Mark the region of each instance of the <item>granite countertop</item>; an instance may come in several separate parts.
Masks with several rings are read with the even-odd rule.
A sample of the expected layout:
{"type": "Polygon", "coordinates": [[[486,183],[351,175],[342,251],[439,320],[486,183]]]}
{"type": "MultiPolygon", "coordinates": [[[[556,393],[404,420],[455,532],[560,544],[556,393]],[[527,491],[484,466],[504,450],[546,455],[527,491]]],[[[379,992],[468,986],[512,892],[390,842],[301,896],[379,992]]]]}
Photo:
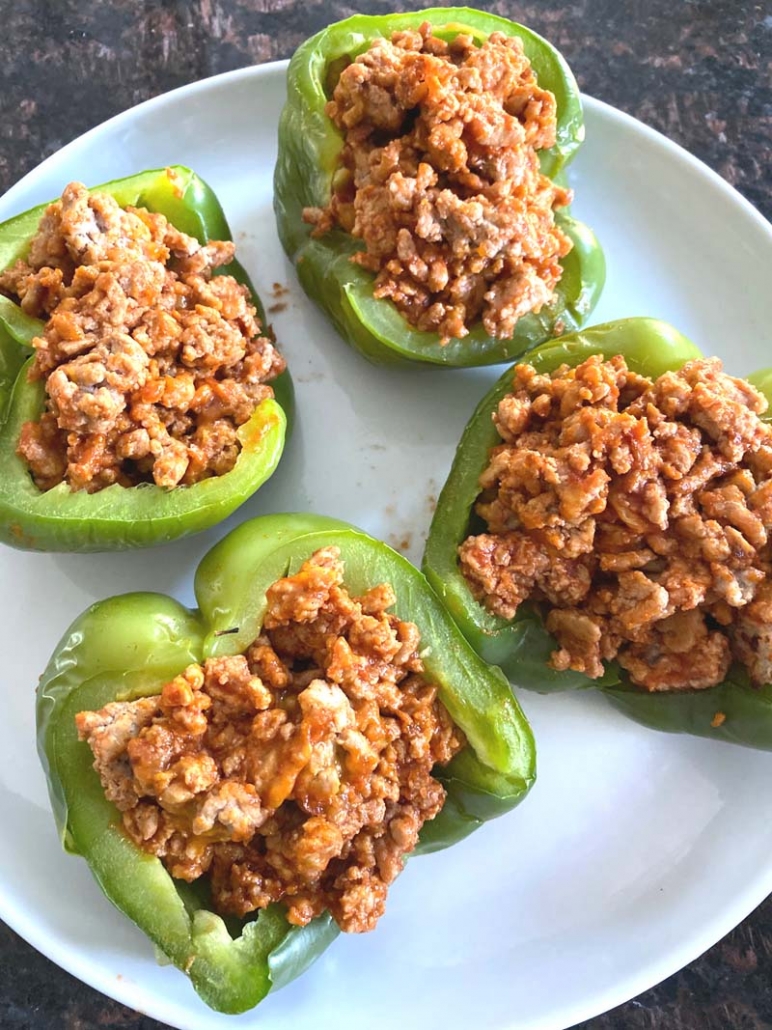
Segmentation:
{"type": "MultiPolygon", "coordinates": [[[[338,0],[188,0],[17,0],[5,6],[0,47],[0,190],[5,190],[43,158],[94,125],[143,100],[189,82],[242,66],[286,57],[312,32],[356,10],[338,0]]],[[[768,218],[772,218],[772,6],[751,0],[544,0],[522,3],[502,1],[477,5],[530,25],[559,47],[570,62],[584,91],[627,111],[689,149],[744,194],[768,218]]],[[[582,1025],[583,1030],[751,1030],[772,1027],[772,897],[699,960],[633,1001],[582,1025]]],[[[59,970],[0,922],[0,1026],[5,1030],[88,1030],[99,1027],[156,1030],[163,1025],[116,1004],[59,970]]],[[[425,6],[420,3],[364,0],[356,9],[370,13],[425,6]]]]}

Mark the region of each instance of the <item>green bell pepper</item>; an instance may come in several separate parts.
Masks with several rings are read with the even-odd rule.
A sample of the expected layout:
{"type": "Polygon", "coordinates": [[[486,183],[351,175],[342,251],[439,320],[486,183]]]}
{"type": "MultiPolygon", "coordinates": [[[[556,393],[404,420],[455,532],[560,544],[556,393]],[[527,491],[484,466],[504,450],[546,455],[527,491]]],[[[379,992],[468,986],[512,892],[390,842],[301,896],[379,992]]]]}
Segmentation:
{"type": "Polygon", "coordinates": [[[46,772],[53,809],[66,849],[83,855],[108,899],[137,924],[175,965],[187,973],[204,1002],[221,1012],[240,1012],[257,1004],[271,987],[279,986],[303,971],[331,942],[338,930],[326,913],[303,929],[290,926],[278,904],[243,922],[229,919],[227,924],[208,908],[205,890],[173,880],[159,860],[137,848],[122,832],[119,812],[105,799],[87,744],[78,741],[74,716],[82,710],[97,710],[109,702],[152,695],[190,663],[243,652],[259,633],[266,608],[265,590],[278,579],[295,571],[316,549],[334,544],[341,549],[347,589],[357,594],[380,582],[390,582],[398,598],[394,609],[400,618],[415,621],[421,630],[426,676],[438,684],[440,698],[467,739],[467,745],[438,775],[448,795],[441,813],[423,828],[417,852],[432,852],[460,840],[484,822],[509,810],[523,798],[535,778],[535,750],[530,728],[500,670],[487,666],[471,649],[419,571],[397,553],[347,524],[323,517],[297,514],[260,517],[238,526],[205,556],[194,577],[198,609],[191,611],[170,598],[149,592],[123,595],[93,605],[73,623],[54,652],[37,691],[38,750],[46,772]]]}
{"type": "MultiPolygon", "coordinates": [[[[43,334],[44,323],[25,314],[17,304],[0,295],[0,541],[19,548],[48,551],[85,551],[125,549],[166,542],[207,528],[226,518],[272,475],[281,456],[294,401],[290,373],[284,372],[271,383],[276,398],[263,400],[237,434],[243,447],[233,469],[224,475],[168,490],[149,483],[128,488],[115,484],[93,494],[71,490],[65,482],[43,493],[36,487],[23,460],[15,453],[23,423],[41,417],[45,402],[45,384],[27,380],[33,338],[43,334]]],[[[121,206],[140,206],[164,214],[175,227],[203,242],[232,239],[219,201],[209,186],[188,168],[178,167],[149,171],[94,188],[112,195],[121,206]]],[[[0,269],[4,270],[25,257],[46,205],[41,205],[0,224],[0,269]]],[[[263,326],[267,328],[264,311],[243,267],[235,261],[218,271],[232,275],[249,288],[263,326]]]]}
{"type": "MultiPolygon", "coordinates": [[[[501,441],[492,419],[500,401],[512,389],[512,369],[508,369],[480,402],[463,432],[449,476],[441,492],[430,530],[423,561],[424,573],[473,647],[485,660],[500,666],[515,686],[542,692],[598,687],[616,707],[645,725],[675,732],[686,732],[772,750],[772,685],[754,688],[743,671],[733,665],[725,682],[705,690],[651,693],[631,685],[616,662],[607,663],[603,677],[594,681],[581,672],[553,670],[547,663],[557,644],[534,606],[523,603],[513,620],[506,620],[487,611],[473,595],[459,567],[457,549],[470,533],[479,532],[481,524],[473,510],[479,491],[479,478],[488,463],[490,450],[501,441]],[[726,718],[714,725],[716,714],[726,718]]],[[[574,367],[595,353],[608,358],[620,353],[634,372],[654,378],[702,355],[693,343],[666,323],[646,318],[632,318],[600,325],[542,345],[526,357],[540,373],[551,373],[564,363],[574,367]]],[[[772,403],[772,369],[748,377],[772,403]]]]}
{"type": "Polygon", "coordinates": [[[605,261],[594,233],[563,210],[556,213],[556,221],[575,244],[562,262],[563,272],[552,303],[520,319],[511,340],[488,337],[480,323],[465,337],[441,345],[437,334],[413,329],[389,300],[373,298],[373,274],[349,260],[362,243],[338,228],[315,240],[302,218],[303,208],[327,206],[344,139],[323,109],[336,83],[330,78],[378,37],[389,38],[395,30],[415,29],[428,20],[435,34],[447,39],[466,32],[481,43],[495,30],[521,39],[540,85],[555,94],[558,114],[557,143],[540,154],[542,173],[555,179],[574,156],[585,136],[579,88],[563,57],[548,42],[530,30],[498,16],[469,8],[433,8],[423,11],[375,16],[356,15],[330,26],[305,42],[295,53],[288,68],[287,100],[279,123],[279,148],[274,180],[274,206],[280,239],[306,293],[321,307],[347,342],[372,362],[385,365],[416,363],[454,367],[486,365],[508,361],[561,331],[576,329],[584,323],[598,300],[605,278],[605,261]]]}

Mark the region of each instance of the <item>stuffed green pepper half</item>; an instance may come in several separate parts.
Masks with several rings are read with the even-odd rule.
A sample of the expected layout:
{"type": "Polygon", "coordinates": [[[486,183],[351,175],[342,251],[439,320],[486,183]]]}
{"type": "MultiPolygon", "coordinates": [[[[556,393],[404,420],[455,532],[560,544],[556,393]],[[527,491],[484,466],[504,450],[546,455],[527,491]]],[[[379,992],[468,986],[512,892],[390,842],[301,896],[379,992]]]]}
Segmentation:
{"type": "Polygon", "coordinates": [[[376,364],[418,363],[450,367],[483,365],[507,361],[549,338],[582,326],[598,299],[606,275],[603,254],[592,232],[568,214],[572,194],[561,175],[584,139],[582,107],[576,81],[562,56],[544,39],[524,27],[493,14],[467,8],[434,8],[423,11],[372,16],[356,15],[321,31],[298,48],[289,65],[286,103],[280,119],[274,200],[279,235],[307,295],[322,308],[347,342],[376,364]]]}
{"type": "Polygon", "coordinates": [[[768,371],[741,380],[725,374],[718,358],[704,358],[691,342],[663,322],[637,317],[596,327],[538,347],[525,362],[507,371],[480,403],[464,433],[434,516],[424,558],[424,571],[467,638],[484,658],[501,666],[514,684],[541,692],[597,685],[616,706],[646,725],[772,749],[772,429],[767,408],[772,380],[768,371]]]}
{"type": "Polygon", "coordinates": [[[264,312],[242,267],[236,262],[228,226],[215,193],[188,168],[176,167],[133,175],[90,190],[71,182],[58,201],[32,209],[0,225],[0,541],[25,549],[90,551],[147,546],[203,529],[225,518],[272,474],[281,456],[292,402],[292,383],[265,323],[264,312]]]}
{"type": "Polygon", "coordinates": [[[531,731],[501,671],[486,664],[470,647],[420,572],[392,549],[344,523],[311,515],[274,515],[245,522],[215,546],[202,561],[195,576],[196,611],[156,593],[126,594],[95,604],[72,624],[52,657],[38,687],[38,742],[56,818],[66,849],[84,856],[103,891],[189,979],[206,1004],[222,1012],[242,1012],[307,968],[340,931],[372,930],[384,910],[388,888],[410,855],[445,848],[520,802],[535,778],[535,751],[531,731]]]}

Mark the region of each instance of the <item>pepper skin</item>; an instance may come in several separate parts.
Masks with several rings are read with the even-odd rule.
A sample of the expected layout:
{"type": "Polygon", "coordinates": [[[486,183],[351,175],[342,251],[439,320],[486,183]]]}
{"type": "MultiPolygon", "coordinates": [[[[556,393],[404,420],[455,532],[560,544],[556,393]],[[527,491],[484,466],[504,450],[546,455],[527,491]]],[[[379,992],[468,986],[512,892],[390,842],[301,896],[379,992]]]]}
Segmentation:
{"type": "Polygon", "coordinates": [[[431,366],[462,367],[506,362],[556,334],[560,324],[566,332],[582,326],[597,302],[606,276],[602,250],[591,230],[560,210],[555,219],[575,245],[562,261],[563,271],[553,303],[520,319],[512,339],[492,339],[479,324],[465,337],[441,345],[437,334],[413,329],[390,301],[373,297],[373,275],[349,260],[362,243],[339,229],[312,240],[311,227],[302,221],[303,208],[327,206],[343,138],[323,110],[331,92],[330,78],[343,62],[363,52],[373,40],[401,29],[416,29],[427,20],[436,34],[448,39],[465,32],[482,42],[495,30],[521,38],[540,85],[557,97],[558,125],[556,146],[540,153],[542,173],[554,179],[575,155],[585,135],[578,86],[564,59],[546,40],[520,25],[491,14],[467,8],[434,8],[422,11],[378,16],[357,15],[329,26],[302,45],[293,56],[288,69],[287,101],[280,119],[278,156],[274,180],[274,205],[279,236],[305,291],[323,310],[347,342],[376,365],[403,365],[416,362],[431,366]]]}
{"type": "Polygon", "coordinates": [[[37,693],[38,750],[47,775],[52,806],[66,849],[84,856],[106,896],[145,932],[170,961],[188,974],[201,999],[218,1011],[234,1013],[254,1007],[268,992],[300,974],[334,939],[338,929],[326,913],[302,929],[290,926],[278,904],[245,922],[228,919],[232,939],[223,919],[207,909],[203,888],[174,881],[159,860],[137,848],[120,830],[120,813],[105,799],[87,744],[78,741],[74,716],[83,709],[95,710],[112,701],[151,695],[192,662],[243,652],[259,632],[266,607],[265,591],[274,581],[295,571],[315,550],[332,544],[340,548],[347,588],[356,595],[381,582],[390,582],[398,598],[394,610],[400,618],[416,622],[421,632],[426,676],[439,685],[439,696],[469,744],[444,768],[434,773],[446,786],[447,798],[440,815],[424,826],[416,853],[436,851],[460,840],[484,822],[511,809],[525,796],[535,777],[535,750],[530,728],[500,670],[487,666],[471,649],[419,571],[397,553],[347,524],[323,517],[299,514],[266,516],[238,526],[206,555],[196,572],[195,591],[199,609],[191,611],[167,596],[149,593],[126,594],[93,605],[74,622],[58,646],[43,675],[37,693]]]}
{"type": "MultiPolygon", "coordinates": [[[[0,295],[0,541],[22,549],[49,551],[78,551],[121,550],[166,542],[207,528],[223,520],[271,476],[280,459],[293,406],[293,388],[287,371],[271,382],[276,397],[260,402],[249,421],[237,431],[243,447],[232,471],[169,491],[150,483],[128,488],[115,484],[93,494],[72,490],[64,483],[42,493],[34,484],[25,463],[16,453],[21,427],[26,421],[39,419],[45,405],[44,383],[27,381],[32,339],[42,334],[44,323],[25,314],[13,301],[0,295]]],[[[203,242],[232,239],[218,197],[193,171],[178,166],[164,170],[149,171],[94,188],[112,195],[121,206],[141,206],[165,215],[175,227],[203,242]]],[[[47,205],[40,205],[0,225],[0,269],[6,269],[25,255],[47,205]]],[[[242,266],[235,261],[220,270],[248,286],[263,326],[267,327],[264,310],[242,266]]]]}
{"type": "MultiPolygon", "coordinates": [[[[490,449],[501,441],[491,418],[501,398],[512,390],[512,369],[507,370],[479,404],[465,428],[448,478],[439,497],[424,556],[423,571],[470,643],[484,659],[500,666],[515,686],[546,693],[579,688],[599,688],[618,709],[647,726],[673,732],[686,732],[772,751],[772,685],[754,688],[741,668],[733,665],[725,682],[705,690],[651,693],[631,685],[616,662],[607,663],[604,675],[595,681],[576,671],[556,671],[546,664],[557,643],[545,629],[539,612],[530,604],[523,604],[512,621],[493,615],[475,600],[458,564],[457,548],[474,529],[473,507],[479,492],[478,479],[487,465],[490,449]]],[[[542,373],[551,373],[564,363],[574,367],[595,353],[607,358],[620,353],[633,371],[654,378],[702,355],[693,343],[666,323],[646,318],[633,318],[600,325],[544,344],[529,354],[526,360],[542,373]]],[[[772,369],[747,377],[772,403],[772,369]]]]}

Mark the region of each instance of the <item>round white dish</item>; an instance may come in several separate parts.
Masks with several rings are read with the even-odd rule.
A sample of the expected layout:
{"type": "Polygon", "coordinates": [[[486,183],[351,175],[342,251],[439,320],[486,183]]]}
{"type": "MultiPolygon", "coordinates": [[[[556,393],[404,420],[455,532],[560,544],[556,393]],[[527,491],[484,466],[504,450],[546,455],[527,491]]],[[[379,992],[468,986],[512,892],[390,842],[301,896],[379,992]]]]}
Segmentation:
{"type": "MultiPolygon", "coordinates": [[[[373,935],[341,938],[304,977],[240,1018],[219,1016],[207,1010],[178,971],[157,965],[148,940],[103,899],[84,862],[60,850],[35,749],[34,688],[45,661],[71,619],[95,599],[134,589],[155,589],[192,602],[192,574],[198,559],[227,529],[254,514],[304,509],[342,517],[401,548],[416,562],[463,424],[497,369],[450,372],[389,371],[372,367],[342,343],[300,290],[275,236],[271,199],[277,121],[283,98],[285,65],[278,63],[219,76],[154,99],[89,132],[44,162],[0,200],[0,220],[56,195],[71,178],[94,183],[169,163],[189,164],[219,191],[240,255],[268,306],[274,282],[290,287],[273,325],[295,378],[299,413],[295,434],[272,481],[223,526],[160,549],[122,554],[42,555],[0,549],[0,631],[4,712],[0,732],[0,917],[55,962],[109,996],[182,1030],[265,1026],[275,1030],[460,1027],[482,1030],[561,1030],[634,996],[689,962],[741,920],[772,890],[772,755],[648,731],[626,720],[594,696],[522,696],[539,745],[539,782],[521,808],[444,853],[415,860],[392,890],[387,914],[373,935]]],[[[605,247],[609,269],[606,290],[593,322],[633,314],[667,319],[740,375],[770,361],[764,340],[772,315],[767,269],[772,259],[772,229],[734,190],[684,151],[618,111],[586,99],[587,141],[571,170],[576,214],[593,226],[605,247]]]]}

